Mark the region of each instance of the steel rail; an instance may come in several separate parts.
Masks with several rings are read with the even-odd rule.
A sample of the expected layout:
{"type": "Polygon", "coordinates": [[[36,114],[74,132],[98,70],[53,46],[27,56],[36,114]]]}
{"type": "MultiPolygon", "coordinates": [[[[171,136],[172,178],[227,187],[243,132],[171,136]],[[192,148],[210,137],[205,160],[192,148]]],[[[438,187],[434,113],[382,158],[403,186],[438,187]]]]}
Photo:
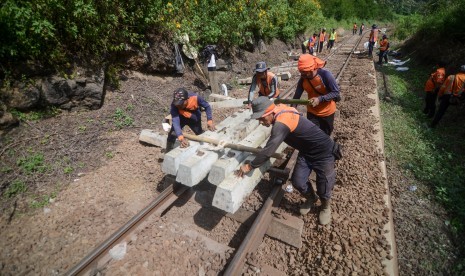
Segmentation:
{"type": "MultiPolygon", "coordinates": [[[[257,250],[267,230],[272,219],[271,212],[272,208],[278,206],[283,196],[283,189],[286,184],[286,181],[281,185],[274,187],[272,191],[262,207],[258,215],[246,236],[237,251],[224,273],[225,276],[231,276],[242,275],[242,271],[248,254],[257,250]]],[[[299,152],[295,150],[287,163],[285,170],[291,171],[295,164],[299,152]]],[[[339,72],[338,77],[344,71],[352,54],[361,41],[361,37],[353,48],[351,52],[345,61],[343,66],[339,72]]],[[[285,99],[290,96],[291,89],[297,85],[298,81],[296,82],[284,92],[281,98],[285,99]]],[[[325,58],[327,59],[336,53],[335,51],[325,58]]]]}
{"type": "MultiPolygon", "coordinates": [[[[227,268],[224,274],[226,276],[232,276],[241,275],[247,255],[251,252],[255,252],[258,248],[271,222],[272,218],[271,212],[272,208],[278,206],[283,196],[283,189],[286,184],[286,180],[282,185],[276,185],[263,205],[258,215],[250,229],[227,268]]],[[[291,170],[294,166],[299,152],[295,149],[284,170],[291,170]]]]}
{"type": "Polygon", "coordinates": [[[339,72],[338,73],[336,77],[336,81],[339,82],[340,78],[345,70],[348,64],[349,64],[349,60],[350,60],[353,54],[355,49],[358,48],[359,45],[362,40],[363,37],[361,35],[360,37],[353,48],[349,55],[345,61],[343,66],[339,72]]]}
{"type": "MultiPolygon", "coordinates": [[[[345,69],[347,65],[350,58],[351,58],[354,51],[358,46],[363,38],[361,35],[349,55],[345,61],[343,66],[341,70],[338,73],[336,77],[336,81],[339,82],[340,77],[345,69]]],[[[297,80],[282,94],[280,98],[286,99],[286,98],[290,97],[293,87],[294,89],[297,85],[299,80],[297,80]]],[[[345,41],[342,45],[338,46],[338,48],[323,59],[323,60],[327,61],[329,58],[336,54],[341,46],[342,46],[346,43],[345,41]]]]}
{"type": "Polygon", "coordinates": [[[188,190],[188,187],[182,186],[179,190],[175,192],[172,184],[171,184],[166,188],[147,206],[132,218],[124,225],[114,233],[106,240],[98,246],[90,253],[85,257],[76,265],[68,271],[67,271],[65,275],[81,275],[85,273],[92,275],[92,265],[97,263],[98,260],[108,252],[110,248],[116,244],[133,230],[147,217],[153,212],[161,207],[164,202],[175,196],[178,196],[188,190]]]}
{"type": "MultiPolygon", "coordinates": [[[[173,183],[165,189],[147,206],[132,218],[124,225],[114,233],[106,240],[98,246],[64,275],[78,275],[86,273],[92,273],[92,267],[104,254],[108,253],[109,249],[120,241],[139,225],[141,222],[153,212],[161,207],[163,203],[175,196],[179,196],[189,189],[183,185],[176,193],[173,189],[173,183]]],[[[278,206],[283,195],[283,188],[284,185],[274,187],[270,195],[264,204],[260,212],[251,228],[228,267],[224,275],[240,275],[248,253],[256,250],[260,244],[272,219],[271,212],[272,208],[278,206]]],[[[295,151],[286,166],[286,169],[292,169],[295,163],[298,151],[295,151]]],[[[286,99],[291,95],[292,89],[297,85],[298,80],[283,93],[281,98],[286,99]]],[[[342,72],[344,71],[353,52],[352,50],[338,74],[336,79],[338,82],[342,72]]],[[[323,59],[325,60],[337,53],[337,50],[323,59]]],[[[362,36],[354,47],[354,49],[359,46],[362,36]]]]}

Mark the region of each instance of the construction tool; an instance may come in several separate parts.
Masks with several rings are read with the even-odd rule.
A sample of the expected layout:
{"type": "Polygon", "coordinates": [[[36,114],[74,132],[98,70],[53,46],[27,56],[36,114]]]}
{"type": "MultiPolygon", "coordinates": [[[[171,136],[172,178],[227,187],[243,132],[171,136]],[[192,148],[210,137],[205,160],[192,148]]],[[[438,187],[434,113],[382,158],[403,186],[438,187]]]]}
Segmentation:
{"type": "MultiPolygon", "coordinates": [[[[312,100],[296,99],[281,99],[277,98],[279,99],[274,99],[274,103],[277,104],[293,104],[304,105],[308,105],[312,103],[312,100]]],[[[244,101],[243,104],[249,104],[252,102],[248,101],[244,101]]]]}
{"type": "MultiPolygon", "coordinates": [[[[209,143],[214,145],[217,146],[219,145],[226,148],[230,148],[235,150],[249,152],[254,153],[258,153],[262,150],[260,149],[246,146],[238,144],[228,143],[222,143],[222,141],[206,137],[194,135],[192,134],[183,133],[184,137],[190,140],[209,143]]],[[[285,155],[280,153],[274,153],[271,157],[279,159],[281,159],[285,158],[285,155]]]]}

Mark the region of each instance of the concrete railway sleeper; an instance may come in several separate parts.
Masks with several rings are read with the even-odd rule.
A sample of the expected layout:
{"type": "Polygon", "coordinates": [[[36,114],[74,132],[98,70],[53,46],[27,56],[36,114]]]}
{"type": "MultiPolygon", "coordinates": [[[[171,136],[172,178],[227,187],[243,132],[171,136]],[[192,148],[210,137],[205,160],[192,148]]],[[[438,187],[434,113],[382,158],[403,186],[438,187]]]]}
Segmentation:
{"type": "MultiPolygon", "coordinates": [[[[275,185],[268,198],[263,204],[259,213],[247,233],[241,244],[235,251],[235,255],[229,259],[229,262],[223,271],[224,275],[242,275],[245,263],[254,265],[253,261],[248,262],[247,258],[258,249],[269,227],[273,217],[271,211],[279,206],[288,177],[295,163],[297,155],[297,151],[293,151],[292,154],[288,154],[284,160],[279,160],[281,165],[279,168],[273,167],[269,169],[271,180],[275,185]]],[[[172,182],[153,202],[130,220],[127,224],[122,227],[72,269],[68,271],[67,275],[94,275],[104,267],[109,261],[108,252],[110,248],[120,242],[139,226],[151,214],[156,213],[160,214],[169,208],[172,203],[181,196],[190,196],[185,192],[193,190],[176,182],[176,187],[180,187],[176,192],[172,189],[176,181],[174,175],[166,175],[172,182]]],[[[329,60],[337,55],[345,57],[343,62],[338,62],[330,65],[337,68],[330,70],[337,73],[336,81],[343,81],[345,72],[350,66],[350,62],[353,57],[353,53],[359,46],[363,36],[351,37],[341,44],[325,58],[329,60]],[[350,45],[350,49],[346,48],[346,45],[350,45]],[[347,49],[345,53],[342,48],[347,49]]],[[[280,95],[282,99],[286,99],[290,97],[297,82],[296,82],[280,95]]],[[[395,261],[385,266],[392,266],[388,271],[388,275],[398,275],[395,261]]],[[[393,246],[391,252],[395,251],[395,243],[392,241],[393,246]]]]}

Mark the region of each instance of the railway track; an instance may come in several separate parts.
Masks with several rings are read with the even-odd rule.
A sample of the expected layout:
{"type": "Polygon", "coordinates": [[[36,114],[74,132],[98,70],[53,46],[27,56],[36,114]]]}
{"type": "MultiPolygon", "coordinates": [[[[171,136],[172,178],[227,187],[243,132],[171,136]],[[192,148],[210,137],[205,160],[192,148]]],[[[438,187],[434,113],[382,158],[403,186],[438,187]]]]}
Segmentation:
{"type": "MultiPolygon", "coordinates": [[[[66,273],[66,275],[97,275],[110,262],[111,258],[109,252],[112,247],[124,241],[129,241],[131,236],[138,231],[146,219],[152,215],[156,214],[160,215],[170,208],[171,204],[181,197],[187,194],[192,193],[192,189],[175,183],[174,179],[168,177],[168,184],[166,189],[157,196],[150,204],[137,214],[83,259],[75,266],[66,273]]],[[[247,256],[256,251],[261,243],[272,218],[272,210],[279,206],[283,193],[284,187],[295,162],[297,152],[294,151],[289,153],[286,159],[281,162],[279,167],[270,170],[270,177],[275,185],[241,244],[235,251],[235,253],[225,268],[224,275],[242,275],[247,256]]],[[[335,74],[338,82],[342,82],[355,50],[359,48],[363,36],[351,36],[330,53],[323,58],[329,62],[326,67],[335,74]]],[[[282,94],[282,98],[287,98],[292,97],[297,80],[282,94]]]]}

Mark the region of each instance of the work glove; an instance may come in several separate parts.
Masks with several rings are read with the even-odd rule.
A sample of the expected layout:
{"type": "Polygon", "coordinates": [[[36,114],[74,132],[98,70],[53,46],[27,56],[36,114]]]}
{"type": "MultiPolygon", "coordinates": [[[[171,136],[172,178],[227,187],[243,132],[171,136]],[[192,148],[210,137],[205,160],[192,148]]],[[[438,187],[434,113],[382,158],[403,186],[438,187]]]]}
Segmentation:
{"type": "Polygon", "coordinates": [[[187,138],[182,137],[180,140],[181,144],[180,145],[181,148],[185,148],[189,146],[189,142],[187,138]]]}
{"type": "Polygon", "coordinates": [[[214,125],[212,120],[209,120],[207,123],[207,129],[211,131],[215,131],[216,129],[214,125]]]}
{"type": "Polygon", "coordinates": [[[240,169],[235,172],[235,175],[242,178],[242,177],[253,169],[251,165],[249,164],[251,163],[246,163],[242,165],[238,168],[240,169]]]}
{"type": "Polygon", "coordinates": [[[310,104],[313,106],[311,107],[315,107],[318,106],[320,102],[319,97],[314,97],[310,99],[310,104]]]}

